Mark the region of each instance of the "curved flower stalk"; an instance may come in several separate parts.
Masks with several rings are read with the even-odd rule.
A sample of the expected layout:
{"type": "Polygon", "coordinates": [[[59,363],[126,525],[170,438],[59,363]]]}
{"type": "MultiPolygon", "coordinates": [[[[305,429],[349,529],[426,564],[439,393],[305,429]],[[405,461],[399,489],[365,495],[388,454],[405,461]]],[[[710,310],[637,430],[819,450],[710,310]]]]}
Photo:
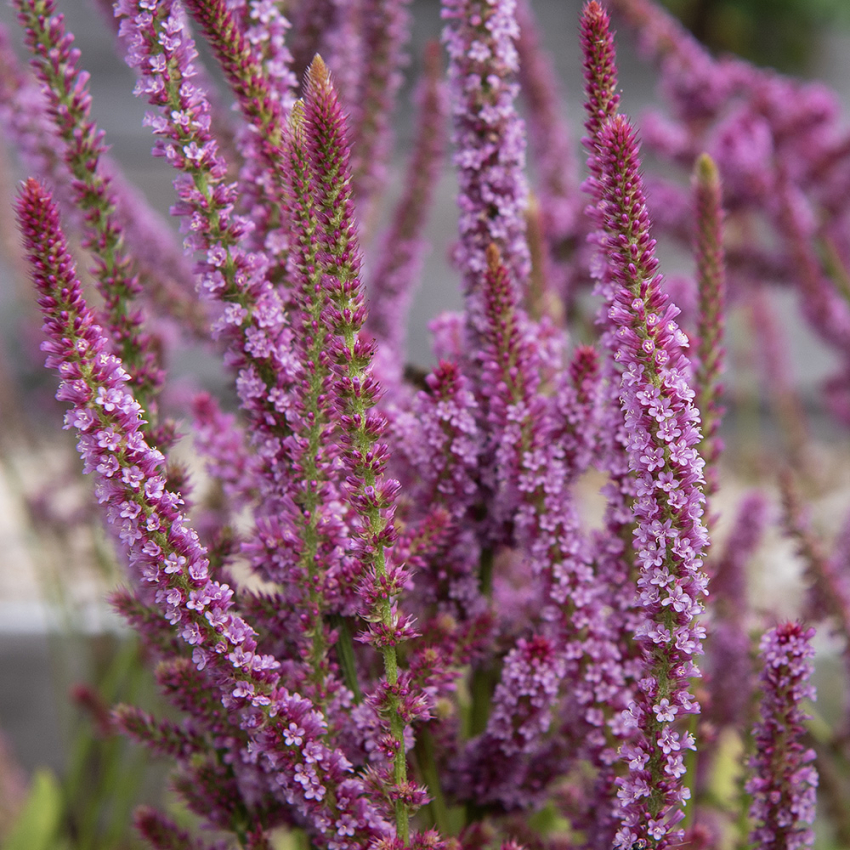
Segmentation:
{"type": "MultiPolygon", "coordinates": [[[[254,127],[258,134],[258,152],[271,167],[280,153],[285,121],[287,101],[291,104],[291,96],[286,87],[293,80],[286,68],[287,56],[278,52],[275,62],[264,63],[265,56],[259,50],[264,39],[245,26],[240,28],[237,9],[223,0],[187,0],[187,9],[197,21],[211,46],[244,116],[254,127]]],[[[248,18],[263,16],[266,20],[259,22],[272,25],[264,34],[280,40],[280,31],[286,28],[275,7],[270,7],[264,12],[249,6],[248,18]]]]}
{"type": "Polygon", "coordinates": [[[146,404],[151,415],[155,414],[154,398],[161,386],[164,376],[157,362],[153,341],[143,330],[144,319],[140,311],[132,306],[141,291],[125,246],[123,230],[116,217],[116,199],[101,161],[105,148],[102,132],[97,129],[90,117],[91,98],[88,89],[88,74],[77,69],[79,51],[72,47],[74,37],[65,30],[63,16],[55,14],[55,0],[18,0],[15,5],[21,26],[25,29],[27,45],[34,56],[32,63],[49,103],[50,115],[64,146],[63,157],[73,179],[71,186],[76,203],[85,215],[85,246],[91,250],[95,258],[94,276],[105,303],[105,321],[120,357],[130,371],[134,387],[146,404]]]}
{"type": "MultiPolygon", "coordinates": [[[[248,113],[246,125],[241,127],[237,139],[242,161],[239,179],[239,193],[242,209],[246,210],[254,226],[247,243],[255,250],[264,252],[275,263],[269,274],[275,283],[286,282],[289,226],[280,203],[279,174],[260,149],[262,137],[277,131],[269,120],[259,122],[248,113]]],[[[252,61],[243,61],[239,70],[241,76],[255,75],[262,69],[264,96],[278,102],[284,121],[293,104],[298,81],[291,69],[292,59],[287,43],[290,24],[279,5],[261,0],[241,0],[228,6],[244,36],[242,40],[234,36],[234,48],[238,51],[248,45],[253,51],[252,61]]],[[[243,113],[252,106],[237,92],[243,113]]],[[[256,93],[261,86],[260,82],[253,81],[247,85],[256,93]]]]}
{"type": "Polygon", "coordinates": [[[487,269],[486,250],[491,243],[496,245],[511,276],[512,285],[521,292],[527,284],[530,268],[530,256],[525,234],[525,211],[527,203],[527,187],[524,174],[525,156],[524,126],[513,105],[519,88],[515,78],[519,65],[515,42],[518,35],[514,0],[498,0],[492,3],[481,0],[443,0],[442,16],[449,21],[442,36],[449,56],[448,76],[452,105],[454,156],[459,178],[460,240],[455,253],[455,260],[463,275],[467,304],[467,320],[474,337],[484,332],[486,323],[481,282],[487,269]]]}
{"type": "Polygon", "coordinates": [[[295,79],[289,68],[291,58],[284,42],[284,34],[290,25],[276,4],[251,1],[230,5],[224,0],[186,0],[186,8],[200,26],[218,61],[247,125],[236,139],[244,161],[236,194],[251,208],[253,228],[249,238],[253,246],[264,252],[269,265],[266,273],[275,284],[285,280],[288,224],[281,217],[285,204],[285,189],[279,164],[283,157],[283,136],[287,113],[294,99],[295,79]]]}
{"type": "Polygon", "coordinates": [[[763,636],[760,646],[760,656],[763,666],[759,681],[762,689],[761,719],[753,728],[756,750],[750,761],[751,776],[745,788],[754,798],[749,813],[755,824],[749,840],[757,850],[779,850],[783,848],[805,848],[814,846],[814,834],[811,828],[815,818],[815,796],[819,777],[812,763],[816,754],[803,744],[805,714],[802,702],[816,698],[810,680],[813,670],[814,648],[810,645],[816,631],[794,621],[774,627],[763,636]]]}
{"type": "Polygon", "coordinates": [[[274,778],[286,798],[327,841],[332,839],[337,847],[350,847],[347,837],[369,840],[382,832],[384,824],[363,797],[361,783],[347,775],[351,767],[343,755],[321,743],[325,723],[309,703],[278,685],[277,660],[256,651],[255,631],[235,613],[232,588],[210,580],[205,552],[179,510],[180,498],[165,488],[162,454],[146,445],[139,406],[125,387],[128,378],[119,361],[106,351],[106,338],[83,300],[51,197],[35,180],[27,181],[18,205],[18,216],[45,319],[47,364],[63,377],[58,397],[74,405],[66,417],[66,427],[77,429],[86,472],[96,475],[96,493],[144,580],[155,589],[155,605],[191,650],[197,669],[209,668],[227,708],[241,709],[242,727],[252,735],[252,754],[274,778]]]}
{"type": "Polygon", "coordinates": [[[291,355],[292,337],[283,309],[283,299],[266,277],[267,262],[263,256],[246,252],[241,243],[249,229],[247,221],[234,213],[238,202],[235,185],[223,183],[228,170],[210,133],[209,105],[203,93],[193,84],[195,50],[182,17],[168,1],[141,5],[126,0],[116,10],[123,19],[120,28],[129,45],[128,64],[139,69],[140,79],[136,91],[160,110],[146,117],[157,138],[155,151],[180,172],[175,184],[180,201],[172,210],[184,218],[186,248],[205,253],[197,267],[202,291],[226,305],[213,330],[227,341],[229,364],[238,371],[237,388],[243,406],[258,431],[254,435],[266,470],[260,480],[270,509],[276,504],[287,505],[284,481],[275,482],[273,469],[286,468],[274,459],[286,451],[282,441],[291,433],[284,416],[289,391],[299,372],[291,355]]]}

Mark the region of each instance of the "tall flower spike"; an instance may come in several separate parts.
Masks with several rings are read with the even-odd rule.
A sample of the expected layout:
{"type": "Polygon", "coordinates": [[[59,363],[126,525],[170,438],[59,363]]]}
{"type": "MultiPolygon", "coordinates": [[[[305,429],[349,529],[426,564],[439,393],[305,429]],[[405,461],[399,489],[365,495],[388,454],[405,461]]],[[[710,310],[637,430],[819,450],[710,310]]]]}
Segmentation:
{"type": "Polygon", "coordinates": [[[722,450],[722,442],[717,434],[723,412],[720,400],[722,389],[721,381],[724,368],[724,339],[726,280],[722,230],[723,214],[721,203],[721,185],[716,165],[707,154],[702,154],[697,161],[693,180],[696,212],[696,230],[695,251],[699,294],[698,357],[695,404],[702,415],[703,427],[703,440],[700,448],[709,470],[706,477],[706,495],[710,496],[718,488],[716,464],[722,450]]]}
{"type": "Polygon", "coordinates": [[[139,284],[133,272],[133,265],[124,245],[124,235],[115,213],[115,196],[101,162],[105,148],[103,132],[98,130],[90,116],[91,97],[88,88],[89,74],[78,69],[79,51],[72,47],[74,37],[64,29],[64,16],[55,14],[55,0],[15,0],[19,22],[26,32],[27,44],[34,57],[32,63],[50,104],[50,113],[64,146],[63,157],[73,177],[72,187],[76,202],[86,215],[86,245],[95,257],[94,275],[105,304],[105,319],[118,353],[130,372],[136,390],[149,407],[164,378],[157,362],[153,340],[142,330],[143,316],[132,305],[139,293],[139,284]]]}
{"type": "MultiPolygon", "coordinates": [[[[323,264],[320,258],[319,213],[315,206],[313,165],[306,139],[305,108],[301,100],[292,107],[284,143],[285,160],[280,164],[287,181],[288,213],[291,229],[291,254],[295,280],[294,293],[299,309],[296,319],[296,349],[302,364],[299,382],[293,387],[291,406],[287,415],[294,432],[288,460],[297,471],[301,484],[291,496],[300,509],[296,533],[300,541],[297,562],[290,575],[280,579],[291,584],[297,595],[289,597],[303,611],[304,631],[310,645],[307,651],[310,681],[317,701],[324,705],[328,697],[327,688],[329,634],[327,584],[345,585],[338,575],[330,577],[330,567],[335,560],[334,552],[346,545],[345,534],[341,533],[336,504],[340,501],[337,438],[338,417],[332,385],[333,379],[327,353],[332,344],[332,334],[323,319],[327,298],[323,285],[323,264]]],[[[345,587],[350,595],[354,588],[345,587]]]]}
{"type": "Polygon", "coordinates": [[[762,693],[760,719],[753,729],[756,750],[750,761],[751,777],[746,784],[746,791],[754,797],[749,813],[755,824],[749,840],[756,850],[783,850],[790,848],[800,849],[814,846],[814,834],[811,828],[814,821],[818,778],[816,768],[811,763],[815,757],[814,750],[806,749],[803,742],[805,714],[802,702],[816,698],[810,681],[813,671],[814,650],[810,643],[816,631],[797,622],[788,622],[771,629],[762,638],[759,651],[763,666],[760,678],[762,693]]]}
{"type": "Polygon", "coordinates": [[[135,94],[145,96],[158,111],[148,113],[145,119],[157,137],[154,154],[163,157],[180,173],[174,181],[179,200],[171,212],[182,217],[186,248],[204,253],[196,268],[202,291],[226,305],[213,330],[228,343],[228,364],[238,372],[237,387],[243,408],[247,411],[264,464],[258,483],[269,510],[286,502],[285,481],[280,481],[280,471],[289,467],[277,458],[284,453],[283,440],[291,434],[284,415],[290,389],[300,370],[291,355],[292,338],[280,293],[266,277],[267,264],[262,255],[247,253],[242,243],[251,225],[234,212],[238,202],[235,185],[224,183],[228,169],[210,132],[210,106],[203,92],[194,84],[196,50],[180,8],[165,0],[152,3],[121,0],[115,13],[122,17],[120,30],[128,45],[127,62],[141,74],[135,94]]]}
{"type": "Polygon", "coordinates": [[[399,612],[397,599],[409,573],[391,559],[391,547],[397,535],[394,525],[395,500],[400,484],[382,475],[388,459],[387,446],[380,441],[386,429],[386,419],[373,409],[380,389],[371,374],[373,346],[360,332],[365,320],[364,294],[360,276],[360,257],[351,191],[350,154],[342,111],[324,61],[317,55],[307,73],[304,103],[305,136],[312,167],[314,198],[318,222],[318,261],[327,305],[320,321],[332,334],[328,352],[334,375],[333,390],[341,418],[346,497],[358,516],[357,558],[361,563],[363,615],[370,625],[362,638],[382,652],[386,677],[373,699],[382,716],[388,720],[392,757],[392,777],[385,790],[393,805],[398,838],[406,844],[410,841],[410,816],[426,799],[424,791],[408,781],[404,731],[414,720],[428,718],[427,701],[409,683],[399,664],[398,645],[416,635],[412,620],[399,612]]]}
{"type": "Polygon", "coordinates": [[[443,0],[442,17],[449,21],[442,34],[449,58],[448,77],[452,102],[454,157],[459,179],[460,239],[454,258],[463,274],[467,300],[468,321],[474,336],[483,333],[486,327],[481,281],[487,268],[486,251],[490,244],[496,245],[511,276],[512,285],[521,288],[527,284],[530,268],[530,256],[525,234],[525,210],[527,203],[527,186],[524,174],[525,158],[524,126],[516,111],[518,58],[515,41],[519,33],[513,0],[443,0]]]}
{"type": "Polygon", "coordinates": [[[629,713],[637,737],[621,751],[631,767],[619,790],[623,826],[617,837],[617,847],[629,847],[640,838],[659,850],[672,846],[681,836],[682,806],[690,794],[681,781],[684,774],[683,751],[694,746],[692,735],[677,728],[682,719],[699,711],[689,691],[689,678],[699,674],[693,661],[700,652],[704,629],[695,623],[706,588],[701,557],[708,540],[703,524],[702,461],[695,447],[700,443],[699,414],[693,404],[694,392],[686,381],[690,367],[682,351],[688,339],[674,321],[679,312],[661,290],[641,179],[634,131],[624,117],[617,115],[602,126],[595,153],[600,168],[598,213],[605,232],[603,244],[611,281],[608,317],[613,330],[614,357],[623,369],[620,398],[625,413],[630,471],[637,485],[634,513],[636,521],[635,544],[640,570],[638,589],[646,620],[636,637],[644,652],[647,669],[629,713]]]}
{"type": "MultiPolygon", "coordinates": [[[[280,173],[263,149],[269,144],[263,139],[275,134],[271,119],[276,117],[270,108],[265,121],[259,115],[244,112],[254,108],[255,95],[240,106],[248,121],[240,126],[237,140],[242,162],[239,175],[239,195],[243,210],[247,211],[254,226],[248,238],[248,244],[252,249],[265,254],[270,262],[269,276],[275,284],[288,282],[287,265],[289,227],[282,205],[280,173]]],[[[281,119],[285,119],[294,101],[298,82],[292,70],[287,36],[290,25],[280,5],[261,0],[235,0],[230,6],[231,13],[239,25],[243,38],[233,37],[235,44],[252,50],[252,55],[242,61],[242,76],[247,77],[246,84],[256,93],[262,88],[265,98],[277,101],[281,119]],[[261,69],[263,73],[261,80],[256,73],[261,69]]],[[[213,119],[219,113],[213,101],[213,119]]]]}
{"type": "Polygon", "coordinates": [[[18,217],[45,321],[47,365],[58,370],[62,380],[57,397],[74,405],[66,415],[66,427],[77,429],[85,472],[96,475],[95,491],[110,523],[127,546],[130,564],[153,589],[157,610],[189,648],[197,669],[208,669],[218,685],[221,702],[239,716],[242,729],[252,737],[250,753],[239,755],[263,766],[272,785],[300,815],[322,845],[333,842],[335,850],[348,850],[386,835],[387,825],[364,795],[363,783],[350,776],[351,765],[342,753],[325,743],[326,723],[310,702],[280,686],[277,659],[258,651],[254,629],[235,613],[232,587],[210,579],[206,554],[180,510],[180,497],[165,488],[162,454],[145,443],[139,406],[125,387],[128,377],[118,360],[107,353],[105,337],[84,300],[51,197],[36,180],[26,182],[18,206],[18,217]]]}

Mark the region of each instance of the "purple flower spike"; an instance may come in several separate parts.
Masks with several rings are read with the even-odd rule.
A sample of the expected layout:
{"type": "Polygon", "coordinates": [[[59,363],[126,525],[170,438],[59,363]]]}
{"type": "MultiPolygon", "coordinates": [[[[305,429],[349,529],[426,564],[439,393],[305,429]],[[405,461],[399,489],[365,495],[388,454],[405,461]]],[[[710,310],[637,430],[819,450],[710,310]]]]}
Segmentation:
{"type": "Polygon", "coordinates": [[[704,629],[694,623],[707,585],[700,558],[708,540],[701,519],[703,512],[703,462],[695,448],[700,442],[699,415],[693,405],[694,392],[686,381],[690,367],[682,351],[688,340],[675,321],[679,311],[661,291],[640,174],[634,130],[623,116],[616,116],[603,124],[594,153],[600,170],[598,214],[605,233],[602,244],[611,279],[608,312],[615,361],[622,366],[621,399],[625,415],[630,471],[637,485],[634,506],[637,559],[640,566],[639,598],[647,620],[636,636],[643,648],[647,670],[628,715],[637,737],[621,750],[631,769],[620,785],[622,827],[617,838],[617,847],[627,847],[640,838],[656,848],[667,848],[681,838],[682,805],[690,794],[682,782],[685,750],[693,747],[693,737],[679,728],[681,719],[699,710],[688,691],[690,678],[699,674],[693,661],[700,652],[704,629]]]}
{"type": "Polygon", "coordinates": [[[331,842],[333,850],[347,850],[385,835],[388,827],[374,807],[364,798],[362,782],[350,776],[351,765],[342,753],[325,743],[327,724],[311,703],[279,686],[278,660],[258,650],[254,629],[234,611],[234,589],[210,579],[207,555],[179,508],[182,499],[165,488],[162,454],[145,443],[139,406],[125,386],[129,378],[118,360],[107,352],[104,334],[84,302],[52,199],[35,179],[26,182],[18,206],[18,216],[45,320],[47,365],[58,370],[62,380],[57,397],[73,404],[66,416],[66,427],[76,429],[85,472],[96,474],[95,492],[109,521],[127,548],[130,565],[150,587],[159,618],[154,631],[166,620],[191,652],[197,670],[207,670],[225,707],[238,715],[242,729],[252,737],[247,752],[240,755],[265,771],[273,788],[305,819],[324,846],[331,842]]]}
{"type": "Polygon", "coordinates": [[[398,536],[394,524],[395,505],[400,485],[383,474],[389,457],[388,446],[382,441],[387,425],[385,417],[374,409],[380,389],[372,374],[374,344],[361,333],[366,316],[363,287],[360,278],[360,255],[351,190],[350,153],[344,116],[327,67],[320,56],[316,56],[307,73],[303,120],[304,140],[312,170],[312,195],[315,206],[317,263],[322,274],[321,289],[325,305],[319,325],[328,332],[327,358],[334,378],[330,395],[340,417],[341,459],[345,476],[343,494],[355,512],[354,554],[360,566],[362,615],[369,625],[361,639],[382,652],[386,677],[369,700],[386,721],[388,738],[385,749],[392,762],[391,772],[382,778],[383,789],[394,810],[398,838],[406,844],[410,839],[410,816],[427,798],[425,792],[407,779],[405,729],[414,721],[429,717],[428,701],[398,666],[398,646],[418,634],[412,619],[399,611],[398,598],[409,576],[408,570],[393,559],[392,547],[398,536]]]}
{"type": "MultiPolygon", "coordinates": [[[[154,154],[163,157],[180,173],[174,182],[179,198],[171,213],[182,216],[186,248],[204,253],[197,265],[202,292],[226,304],[213,330],[229,344],[228,364],[238,372],[237,388],[244,409],[257,429],[255,440],[261,447],[264,471],[258,482],[269,507],[288,504],[279,470],[289,466],[278,458],[286,452],[282,440],[291,433],[284,416],[290,389],[300,370],[292,355],[292,338],[280,291],[267,279],[267,259],[243,249],[243,240],[251,225],[234,212],[238,200],[235,186],[224,182],[228,169],[210,132],[210,106],[205,94],[194,84],[196,50],[188,32],[185,17],[166,0],[154,3],[120,0],[116,13],[123,18],[120,29],[128,44],[127,62],[140,72],[136,91],[158,109],[145,117],[157,138],[154,154]]],[[[279,107],[269,106],[275,116],[279,107]]]]}
{"type": "MultiPolygon", "coordinates": [[[[620,96],[616,93],[617,81],[613,35],[610,30],[610,20],[608,14],[596,0],[591,0],[584,9],[581,20],[581,39],[584,61],[585,89],[586,93],[585,110],[587,114],[585,125],[588,136],[582,141],[593,157],[595,142],[606,120],[617,114],[620,96]]],[[[595,161],[591,158],[591,173],[596,175],[595,161]]]]}
{"type": "Polygon", "coordinates": [[[161,387],[164,375],[157,361],[154,342],[143,330],[143,315],[131,306],[141,290],[124,243],[124,233],[116,215],[116,198],[101,159],[106,150],[103,132],[98,130],[90,115],[91,98],[88,86],[89,74],[78,67],[79,51],[73,46],[74,36],[65,30],[64,16],[55,14],[56,0],[15,0],[19,23],[25,29],[27,44],[33,55],[32,66],[41,83],[49,105],[49,112],[62,145],[62,156],[72,176],[71,186],[75,202],[85,214],[85,246],[91,250],[95,260],[93,274],[105,303],[104,318],[116,351],[126,365],[137,393],[154,414],[153,399],[161,387]]]}
{"type": "MultiPolygon", "coordinates": [[[[77,429],[86,472],[97,474],[96,494],[118,535],[128,548],[131,562],[139,568],[143,580],[157,586],[156,600],[168,621],[181,628],[181,635],[194,649],[199,666],[222,659],[212,648],[217,639],[233,650],[230,660],[235,670],[249,662],[255,647],[252,628],[230,613],[232,589],[209,580],[206,555],[178,509],[181,499],[165,489],[162,453],[147,446],[141,432],[141,408],[125,387],[128,377],[118,360],[107,353],[105,337],[83,299],[51,196],[32,178],[25,185],[18,206],[19,219],[45,319],[47,366],[58,370],[63,380],[57,397],[74,405],[66,417],[66,427],[77,429]]],[[[277,661],[258,655],[253,666],[259,683],[273,681],[277,661]]]]}
{"type": "Polygon", "coordinates": [[[518,57],[515,41],[519,34],[514,0],[444,0],[442,16],[449,21],[442,36],[449,56],[449,81],[452,101],[454,160],[459,175],[460,241],[454,257],[464,276],[469,321],[474,334],[483,333],[486,326],[481,282],[487,269],[486,250],[491,243],[496,245],[516,287],[525,287],[530,271],[530,256],[525,234],[525,211],[527,203],[527,186],[523,170],[525,165],[524,125],[516,111],[518,57]]]}
{"type": "Polygon", "coordinates": [[[810,683],[813,667],[814,650],[810,643],[816,631],[795,621],[776,626],[765,634],[760,645],[760,656],[764,666],[760,678],[762,693],[760,720],[753,729],[757,750],[749,762],[753,773],[745,788],[754,797],[749,814],[756,824],[750,835],[750,841],[756,850],[799,850],[814,846],[814,834],[811,828],[814,821],[818,774],[812,763],[816,753],[803,745],[804,721],[809,718],[802,708],[802,701],[815,699],[814,687],[810,683]]]}
{"type": "Polygon", "coordinates": [[[726,292],[725,261],[722,236],[723,211],[721,205],[721,185],[716,165],[708,155],[702,154],[697,161],[694,177],[694,189],[696,212],[696,231],[695,250],[699,291],[698,366],[696,378],[697,395],[696,404],[702,415],[703,425],[703,440],[701,452],[709,468],[706,483],[706,496],[711,495],[717,488],[717,472],[714,466],[722,450],[722,442],[717,434],[723,412],[720,400],[722,389],[721,380],[724,368],[724,315],[726,292]]]}

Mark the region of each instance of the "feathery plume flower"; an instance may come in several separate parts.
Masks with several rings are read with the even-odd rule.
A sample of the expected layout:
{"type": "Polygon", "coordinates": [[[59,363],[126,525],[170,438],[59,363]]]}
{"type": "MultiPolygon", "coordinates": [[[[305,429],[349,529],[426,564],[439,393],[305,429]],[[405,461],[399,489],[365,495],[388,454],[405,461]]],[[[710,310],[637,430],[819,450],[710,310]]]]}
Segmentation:
{"type": "Polygon", "coordinates": [[[760,642],[760,656],[763,666],[760,678],[762,697],[760,717],[753,730],[756,750],[750,761],[751,777],[746,784],[746,791],[753,796],[750,813],[755,825],[750,835],[750,843],[759,850],[813,847],[814,834],[811,828],[814,821],[817,772],[812,763],[816,753],[803,745],[805,713],[802,702],[816,698],[810,680],[813,670],[814,648],[810,645],[816,631],[797,622],[788,622],[769,630],[760,642]]]}

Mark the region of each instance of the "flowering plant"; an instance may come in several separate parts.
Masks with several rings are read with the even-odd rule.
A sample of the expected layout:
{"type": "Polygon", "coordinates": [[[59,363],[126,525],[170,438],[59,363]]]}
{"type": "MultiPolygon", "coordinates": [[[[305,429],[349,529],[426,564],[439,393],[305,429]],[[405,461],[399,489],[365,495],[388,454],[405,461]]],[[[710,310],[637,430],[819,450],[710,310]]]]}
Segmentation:
{"type": "MultiPolygon", "coordinates": [[[[117,36],[146,102],[157,155],[175,169],[176,205],[192,270],[113,165],[91,116],[88,80],[53,0],[14,0],[40,87],[36,90],[3,44],[0,99],[5,123],[33,174],[19,191],[17,216],[43,317],[47,363],[61,378],[58,394],[128,580],[111,599],[157,660],[155,680],[181,714],[175,721],[119,705],[113,719],[128,735],[176,762],[175,787],[200,823],[191,836],[161,811],[139,809],[136,826],[155,848],[269,847],[285,832],[330,850],[457,847],[722,848],[748,840],[758,848],[812,847],[819,755],[837,837],[850,831],[842,796],[850,765],[846,725],[814,737],[806,727],[815,623],[827,619],[845,641],[850,633],[847,534],[828,552],[813,535],[802,499],[806,441],[792,438],[784,481],[784,528],[797,540],[811,583],[799,622],[761,623],[745,605],[745,568],[768,522],[762,495],[744,500],[723,550],[708,550],[716,521],[727,274],[755,311],[767,351],[773,339],[763,281],[799,286],[805,317],[842,362],[825,389],[833,417],[847,425],[850,351],[848,141],[831,94],[728,59],[716,61],[649,0],[613,2],[660,64],[670,113],[644,122],[644,140],[661,159],[693,171],[692,186],[643,179],[635,128],[620,111],[613,37],[606,9],[591,0],[582,13],[588,177],[580,188],[547,57],[539,46],[531,7],[511,0],[443,0],[448,82],[431,47],[419,89],[417,129],[402,199],[389,224],[362,253],[361,238],[382,202],[392,117],[410,21],[404,0],[303,0],[288,18],[269,0],[117,0],[117,36]],[[450,114],[460,229],[453,256],[463,283],[464,309],[433,324],[436,365],[423,376],[404,368],[403,326],[424,250],[422,237],[450,114]],[[179,412],[163,400],[166,322],[200,338],[232,371],[240,407],[234,415],[205,393],[179,412]],[[221,501],[190,504],[191,486],[169,457],[179,436],[175,415],[187,417],[221,501]],[[653,229],[694,246],[695,281],[664,280],[659,272],[653,229]],[[196,51],[192,25],[208,44],[239,111],[236,122],[226,120],[196,51]],[[738,789],[720,800],[713,785],[731,737],[742,743],[738,789]],[[65,228],[81,232],[99,297],[84,294],[65,228]],[[601,475],[606,512],[595,527],[582,512],[582,481],[601,475]],[[596,314],[581,344],[582,290],[593,282],[596,314]],[[527,139],[537,167],[533,194],[524,172],[527,139]],[[749,630],[763,631],[756,665],[749,630]]],[[[788,422],[798,412],[776,361],[767,365],[788,422]]]]}

